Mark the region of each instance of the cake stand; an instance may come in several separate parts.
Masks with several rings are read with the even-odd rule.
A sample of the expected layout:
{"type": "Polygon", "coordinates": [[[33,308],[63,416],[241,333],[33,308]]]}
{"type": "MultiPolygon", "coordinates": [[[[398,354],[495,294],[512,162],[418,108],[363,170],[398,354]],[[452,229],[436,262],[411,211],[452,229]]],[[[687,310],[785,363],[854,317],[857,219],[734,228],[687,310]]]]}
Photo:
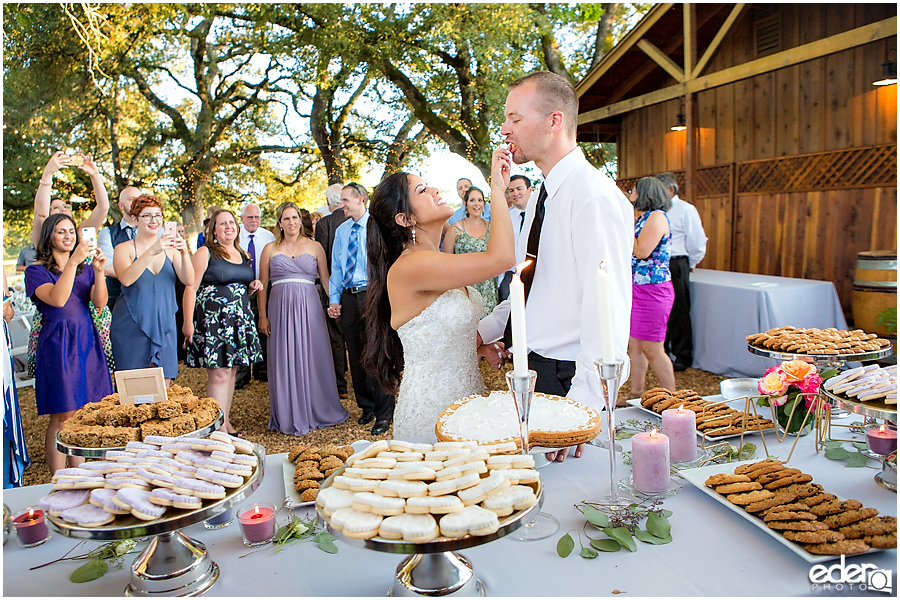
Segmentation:
{"type": "MultiPolygon", "coordinates": [[[[379,538],[363,539],[349,538],[331,527],[330,521],[320,514],[319,518],[333,535],[350,545],[382,552],[409,555],[397,566],[394,584],[388,593],[389,596],[485,596],[484,584],[476,579],[470,560],[455,551],[482,545],[504,537],[538,514],[543,504],[543,485],[540,481],[536,492],[537,503],[529,509],[518,511],[500,519],[500,527],[495,533],[482,536],[467,536],[460,538],[441,538],[425,543],[413,543],[400,540],[384,540],[379,538]]],[[[333,474],[322,488],[328,487],[333,479],[333,474]]]]}
{"type": "MultiPolygon", "coordinates": [[[[91,448],[71,446],[61,442],[57,433],[56,444],[56,449],[60,452],[67,455],[76,456],[92,459],[103,459],[107,451],[120,451],[125,449],[125,446],[95,448],[91,448]]],[[[211,423],[204,427],[179,437],[187,437],[204,438],[214,431],[218,430],[224,422],[224,413],[220,410],[216,419],[211,423]]]]}
{"type": "Polygon", "coordinates": [[[203,594],[213,586],[219,576],[219,567],[209,556],[203,543],[183,534],[178,530],[216,516],[247,498],[257,489],[263,480],[265,459],[263,447],[253,444],[258,463],[252,474],[242,486],[228,490],[225,498],[214,501],[198,509],[190,510],[169,509],[165,517],[152,521],[143,521],[131,515],[117,515],[113,524],[91,528],[81,527],[65,522],[60,517],[48,516],[51,526],[62,535],[77,539],[108,541],[153,537],[148,546],[131,565],[131,581],[124,591],[127,596],[194,596],[203,594]]]}

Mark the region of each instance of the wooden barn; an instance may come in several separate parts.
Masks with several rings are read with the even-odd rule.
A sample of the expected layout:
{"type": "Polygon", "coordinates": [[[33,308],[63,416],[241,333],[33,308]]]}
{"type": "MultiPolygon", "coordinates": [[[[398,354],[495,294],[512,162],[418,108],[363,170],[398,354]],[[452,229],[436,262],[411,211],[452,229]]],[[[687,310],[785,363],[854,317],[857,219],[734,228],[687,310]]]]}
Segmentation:
{"type": "Polygon", "coordinates": [[[657,4],[576,87],[580,99],[579,140],[617,143],[619,186],[626,191],[638,178],[672,170],[681,182],[680,196],[696,205],[709,238],[707,256],[699,266],[709,269],[833,281],[848,319],[858,252],[897,248],[897,85],[872,85],[891,69],[896,79],[897,4],[657,4]]]}

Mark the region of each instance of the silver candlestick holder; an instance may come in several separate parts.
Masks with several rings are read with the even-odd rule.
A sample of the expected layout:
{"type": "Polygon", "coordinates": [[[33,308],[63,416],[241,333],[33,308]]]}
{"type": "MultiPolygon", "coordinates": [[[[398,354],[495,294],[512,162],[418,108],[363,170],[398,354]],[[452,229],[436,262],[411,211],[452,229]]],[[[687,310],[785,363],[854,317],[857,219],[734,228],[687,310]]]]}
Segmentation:
{"type": "Polygon", "coordinates": [[[616,431],[615,418],[615,410],[619,388],[619,382],[624,366],[624,361],[617,361],[613,363],[604,363],[598,359],[594,364],[600,381],[607,421],[606,431],[607,435],[606,446],[609,451],[609,470],[610,476],[609,494],[591,501],[600,504],[626,506],[636,501],[635,499],[620,493],[617,475],[617,462],[615,436],[616,431]]]}
{"type": "MultiPolygon", "coordinates": [[[[529,454],[529,439],[528,426],[531,404],[534,395],[537,373],[533,370],[529,370],[524,374],[517,374],[513,371],[506,372],[506,377],[509,389],[516,405],[520,428],[521,454],[529,454]]],[[[544,539],[556,533],[559,528],[559,521],[548,513],[541,512],[508,536],[512,539],[522,541],[532,541],[544,539]]]]}

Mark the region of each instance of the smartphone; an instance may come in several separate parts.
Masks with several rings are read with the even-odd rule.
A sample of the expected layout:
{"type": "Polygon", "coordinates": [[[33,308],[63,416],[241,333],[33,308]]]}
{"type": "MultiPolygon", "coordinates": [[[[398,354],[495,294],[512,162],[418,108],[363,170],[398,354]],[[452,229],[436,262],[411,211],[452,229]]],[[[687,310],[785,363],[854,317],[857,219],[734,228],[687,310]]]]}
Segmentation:
{"type": "Polygon", "coordinates": [[[84,155],[81,153],[74,154],[68,155],[69,161],[67,166],[73,167],[80,166],[84,165],[84,155]]]}
{"type": "Polygon", "coordinates": [[[88,241],[93,245],[91,246],[96,246],[96,227],[84,227],[81,232],[82,240],[88,241]]]}
{"type": "Polygon", "coordinates": [[[165,223],[164,235],[170,236],[177,237],[177,223],[173,221],[170,221],[165,223]]]}

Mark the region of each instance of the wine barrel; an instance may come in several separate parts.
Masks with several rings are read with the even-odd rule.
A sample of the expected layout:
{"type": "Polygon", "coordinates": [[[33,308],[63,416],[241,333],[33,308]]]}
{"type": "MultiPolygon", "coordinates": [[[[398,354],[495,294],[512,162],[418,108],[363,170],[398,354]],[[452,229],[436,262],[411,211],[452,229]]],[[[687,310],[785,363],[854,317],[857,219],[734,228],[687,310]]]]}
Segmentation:
{"type": "Polygon", "coordinates": [[[897,309],[897,250],[868,251],[859,253],[853,283],[852,307],[855,326],[867,332],[876,333],[882,336],[895,332],[889,331],[886,325],[877,322],[878,315],[890,308],[897,309]]]}

